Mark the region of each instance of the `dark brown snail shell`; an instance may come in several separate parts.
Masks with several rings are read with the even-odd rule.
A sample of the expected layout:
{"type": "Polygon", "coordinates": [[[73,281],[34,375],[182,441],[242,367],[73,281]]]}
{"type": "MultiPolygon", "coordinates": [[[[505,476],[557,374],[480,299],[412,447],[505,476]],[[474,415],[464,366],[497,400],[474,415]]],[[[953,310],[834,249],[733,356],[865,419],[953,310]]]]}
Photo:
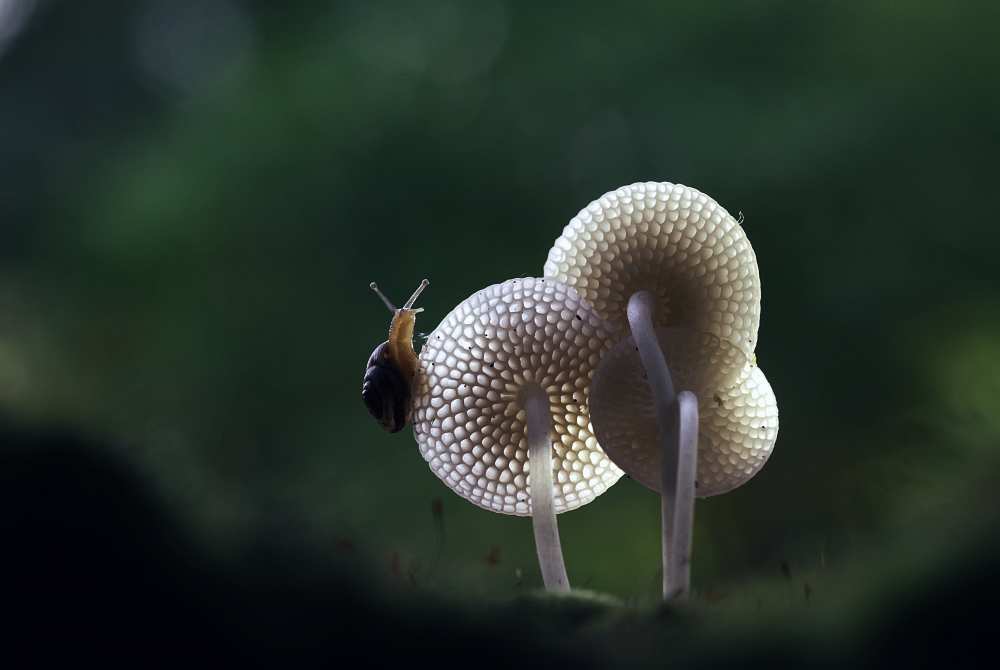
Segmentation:
{"type": "Polygon", "coordinates": [[[398,432],[406,426],[411,399],[411,391],[409,385],[393,360],[389,357],[389,342],[386,341],[377,346],[368,360],[363,380],[362,397],[369,412],[389,432],[398,432]]]}

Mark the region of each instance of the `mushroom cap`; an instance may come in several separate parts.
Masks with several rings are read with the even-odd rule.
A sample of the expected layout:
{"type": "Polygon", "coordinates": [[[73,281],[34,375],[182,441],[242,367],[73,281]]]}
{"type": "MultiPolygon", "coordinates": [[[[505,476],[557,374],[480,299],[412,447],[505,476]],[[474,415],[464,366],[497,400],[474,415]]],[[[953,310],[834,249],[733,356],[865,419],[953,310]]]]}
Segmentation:
{"type": "MultiPolygon", "coordinates": [[[[762,468],[772,450],[778,431],[778,414],[775,396],[762,371],[748,360],[737,347],[713,335],[679,328],[658,328],[656,333],[676,387],[693,391],[699,400],[699,435],[696,489],[697,497],[707,497],[727,492],[748,481],[762,468]]],[[[651,389],[644,380],[644,370],[632,338],[627,337],[607,352],[593,378],[590,408],[598,440],[607,453],[625,472],[648,488],[660,492],[662,451],[651,389]]]]}
{"type": "Polygon", "coordinates": [[[760,315],[760,282],[755,254],[741,226],[721,205],[696,189],[678,184],[649,182],[632,184],[604,194],[573,217],[548,254],[543,274],[575,288],[595,309],[617,329],[627,329],[626,308],[630,296],[639,289],[649,290],[657,297],[654,326],[682,326],[710,333],[733,343],[749,355],[755,349],[760,315]]]}
{"type": "Polygon", "coordinates": [[[557,512],[572,510],[593,500],[623,475],[599,446],[590,422],[588,401],[592,376],[604,351],[614,342],[610,327],[576,291],[554,280],[527,278],[509,280],[478,291],[456,307],[430,335],[419,356],[412,421],[419,450],[433,472],[457,494],[479,506],[495,512],[524,516],[531,514],[526,416],[518,397],[525,384],[537,382],[549,397],[554,428],[553,455],[554,504],[557,512]]]}

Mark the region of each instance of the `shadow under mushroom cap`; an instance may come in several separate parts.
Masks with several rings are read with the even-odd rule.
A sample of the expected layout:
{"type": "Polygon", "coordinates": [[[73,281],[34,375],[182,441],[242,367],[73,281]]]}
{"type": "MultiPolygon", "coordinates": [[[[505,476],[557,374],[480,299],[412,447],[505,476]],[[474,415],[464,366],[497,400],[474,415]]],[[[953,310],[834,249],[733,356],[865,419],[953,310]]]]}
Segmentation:
{"type": "Polygon", "coordinates": [[[590,422],[589,397],[591,378],[604,352],[614,340],[609,326],[575,290],[553,280],[526,278],[510,280],[478,291],[455,308],[430,335],[419,356],[420,363],[415,388],[413,427],[420,452],[435,474],[458,495],[483,508],[502,513],[526,516],[531,514],[525,415],[517,396],[526,383],[538,383],[549,397],[554,427],[553,459],[555,511],[568,511],[592,501],[623,475],[599,446],[590,422]]]}
{"type": "Polygon", "coordinates": [[[627,333],[626,308],[630,295],[639,290],[649,290],[657,299],[654,321],[655,326],[682,326],[710,333],[731,342],[749,355],[755,349],[760,316],[760,280],[754,252],[740,224],[716,201],[696,189],[678,184],[649,182],[632,184],[607,193],[584,208],[571,220],[550,250],[543,273],[576,289],[615,328],[627,333]]]}

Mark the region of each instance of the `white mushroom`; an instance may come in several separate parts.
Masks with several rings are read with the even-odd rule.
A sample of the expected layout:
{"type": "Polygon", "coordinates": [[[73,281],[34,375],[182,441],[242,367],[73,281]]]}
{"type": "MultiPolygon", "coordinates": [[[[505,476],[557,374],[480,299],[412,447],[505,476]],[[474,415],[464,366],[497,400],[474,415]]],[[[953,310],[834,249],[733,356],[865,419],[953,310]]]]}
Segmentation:
{"type": "Polygon", "coordinates": [[[599,447],[590,423],[588,398],[593,372],[613,340],[610,327],[576,291],[554,280],[527,278],[510,280],[478,291],[455,308],[430,335],[419,356],[420,364],[414,392],[413,425],[420,452],[434,473],[456,493],[476,505],[500,513],[532,517],[540,563],[547,589],[569,589],[558,538],[555,514],[589,503],[619,479],[622,472],[599,447]]]}
{"type": "Polygon", "coordinates": [[[710,197],[690,187],[666,183],[637,183],[603,195],[574,217],[554,244],[545,265],[545,275],[574,287],[617,329],[621,340],[596,378],[592,404],[598,433],[610,456],[633,477],[662,493],[663,512],[665,597],[684,597],[688,590],[688,569],[696,471],[700,487],[709,470],[737,452],[769,453],[777,430],[777,409],[762,374],[751,365],[760,317],[760,283],[755,255],[740,225],[710,197]],[[769,417],[759,435],[733,429],[746,407],[755,407],[769,417]],[[626,405],[621,392],[603,388],[604,383],[631,386],[647,400],[636,399],[628,412],[614,418],[626,405]],[[710,387],[714,397],[729,397],[730,407],[709,405],[703,393],[710,387]],[[699,392],[701,392],[703,444],[697,448],[699,392]],[[611,370],[613,360],[626,366],[623,371],[611,370]],[[694,392],[675,393],[675,385],[694,392]],[[623,427],[632,422],[624,443],[623,427]],[[670,343],[670,326],[678,341],[670,343]]]}

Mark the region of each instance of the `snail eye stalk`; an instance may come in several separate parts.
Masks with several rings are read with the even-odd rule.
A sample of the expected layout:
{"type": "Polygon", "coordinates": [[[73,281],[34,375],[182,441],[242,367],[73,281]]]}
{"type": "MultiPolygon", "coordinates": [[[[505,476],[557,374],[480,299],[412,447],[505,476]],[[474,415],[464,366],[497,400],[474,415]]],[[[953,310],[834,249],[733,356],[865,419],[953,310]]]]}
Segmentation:
{"type": "Polygon", "coordinates": [[[403,309],[411,309],[413,305],[417,299],[423,291],[429,284],[429,280],[425,278],[421,282],[417,288],[405,304],[404,303],[403,309]]]}
{"type": "Polygon", "coordinates": [[[394,313],[398,310],[389,299],[380,290],[375,282],[371,282],[369,286],[372,291],[382,300],[390,312],[394,313]]]}

